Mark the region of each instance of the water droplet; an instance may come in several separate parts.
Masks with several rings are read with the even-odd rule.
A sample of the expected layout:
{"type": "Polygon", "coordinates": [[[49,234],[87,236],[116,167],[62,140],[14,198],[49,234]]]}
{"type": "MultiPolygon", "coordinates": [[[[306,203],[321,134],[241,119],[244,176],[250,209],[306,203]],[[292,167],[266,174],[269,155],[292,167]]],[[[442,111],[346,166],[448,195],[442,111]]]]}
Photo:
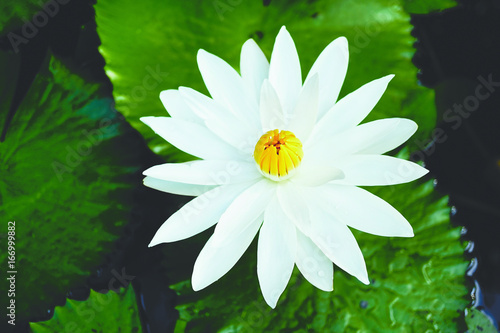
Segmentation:
{"type": "Polygon", "coordinates": [[[467,276],[472,277],[473,275],[476,271],[478,266],[478,262],[476,258],[472,258],[468,267],[467,266],[466,274],[467,276]]]}
{"type": "Polygon", "coordinates": [[[362,309],[366,309],[368,306],[368,302],[364,300],[362,301],[361,301],[359,305],[362,309]]]}
{"type": "Polygon", "coordinates": [[[464,252],[468,253],[472,253],[474,249],[475,245],[476,244],[472,241],[469,241],[464,251],[464,252]]]}
{"type": "Polygon", "coordinates": [[[454,217],[457,213],[457,209],[454,205],[453,207],[452,205],[450,213],[451,217],[454,217]]]}

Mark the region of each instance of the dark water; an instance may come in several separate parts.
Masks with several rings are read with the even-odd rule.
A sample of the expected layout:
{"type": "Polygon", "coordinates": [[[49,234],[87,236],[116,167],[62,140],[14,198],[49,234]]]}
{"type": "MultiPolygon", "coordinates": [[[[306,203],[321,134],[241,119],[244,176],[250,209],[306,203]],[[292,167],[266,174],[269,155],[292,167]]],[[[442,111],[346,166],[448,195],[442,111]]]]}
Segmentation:
{"type": "MultiPolygon", "coordinates": [[[[450,196],[453,224],[465,226],[463,238],[471,241],[465,255],[472,259],[468,273],[470,282],[474,286],[471,302],[498,322],[500,318],[500,57],[500,1],[462,1],[462,6],[439,14],[417,15],[412,18],[414,36],[418,38],[414,63],[420,70],[418,77],[422,84],[435,89],[438,109],[438,124],[434,142],[423,142],[420,156],[437,179],[437,189],[450,196]]],[[[114,252],[106,255],[99,269],[88,279],[88,285],[75,288],[67,296],[81,301],[88,297],[89,289],[104,290],[114,271],[121,271],[124,267],[128,274],[136,276],[132,283],[136,292],[144,332],[172,332],[178,314],[174,308],[175,294],[170,290],[157,263],[162,261],[160,250],[145,248],[157,227],[143,222],[149,219],[147,215],[136,216],[134,224],[127,227],[114,252]]],[[[104,62],[97,50],[99,40],[95,31],[94,13],[88,2],[75,0],[63,7],[64,12],[59,15],[20,52],[22,63],[20,81],[14,98],[12,112],[6,117],[11,117],[17,105],[22,99],[37,72],[48,48],[63,59],[83,77],[91,81],[104,83],[104,92],[111,95],[111,85],[103,70],[104,62]]],[[[33,321],[50,319],[54,308],[45,310],[33,317],[33,321]]],[[[172,196],[172,204],[165,209],[164,216],[176,209],[183,199],[172,196]]],[[[148,158],[151,165],[160,163],[152,153],[148,158]]],[[[160,206],[165,203],[150,198],[148,204],[160,206]]],[[[8,41],[0,40],[0,48],[8,49],[8,41]]],[[[145,197],[138,193],[138,201],[145,197]]]]}
{"type": "Polygon", "coordinates": [[[462,6],[439,14],[413,16],[412,22],[414,26],[413,35],[418,38],[414,63],[420,69],[419,78],[422,84],[435,89],[438,112],[438,123],[433,142],[424,151],[425,163],[438,180],[437,189],[449,195],[452,207],[452,223],[465,226],[464,239],[471,240],[469,251],[474,259],[468,274],[475,286],[473,292],[473,304],[495,319],[497,328],[500,315],[500,108],[500,1],[463,1],[462,6]]]}

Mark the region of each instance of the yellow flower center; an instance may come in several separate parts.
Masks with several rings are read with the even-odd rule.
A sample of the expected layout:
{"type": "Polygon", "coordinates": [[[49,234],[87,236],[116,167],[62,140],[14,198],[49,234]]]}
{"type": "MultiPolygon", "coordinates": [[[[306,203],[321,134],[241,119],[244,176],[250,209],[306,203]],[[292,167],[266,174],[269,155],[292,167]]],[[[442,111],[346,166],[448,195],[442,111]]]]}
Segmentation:
{"type": "Polygon", "coordinates": [[[254,154],[254,158],[263,175],[275,181],[287,179],[291,172],[299,166],[303,157],[302,143],[292,132],[288,131],[275,129],[267,132],[260,138],[255,147],[254,154]]]}

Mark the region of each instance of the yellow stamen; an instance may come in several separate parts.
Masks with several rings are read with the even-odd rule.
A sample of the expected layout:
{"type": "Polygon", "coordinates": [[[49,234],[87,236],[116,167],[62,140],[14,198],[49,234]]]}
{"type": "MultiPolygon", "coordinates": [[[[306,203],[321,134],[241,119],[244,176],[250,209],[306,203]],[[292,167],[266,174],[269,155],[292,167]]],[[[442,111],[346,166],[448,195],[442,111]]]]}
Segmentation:
{"type": "Polygon", "coordinates": [[[300,141],[292,132],[288,131],[275,129],[267,132],[260,138],[255,147],[254,154],[254,158],[263,175],[273,180],[282,180],[287,178],[293,170],[299,166],[303,157],[302,143],[300,141]]]}

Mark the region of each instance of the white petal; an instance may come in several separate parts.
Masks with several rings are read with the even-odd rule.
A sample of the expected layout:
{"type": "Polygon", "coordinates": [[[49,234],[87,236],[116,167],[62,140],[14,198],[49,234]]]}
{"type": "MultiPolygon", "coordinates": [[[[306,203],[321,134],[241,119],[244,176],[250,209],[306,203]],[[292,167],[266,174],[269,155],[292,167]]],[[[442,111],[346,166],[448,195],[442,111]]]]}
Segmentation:
{"type": "Polygon", "coordinates": [[[284,128],[285,121],[283,111],[277,94],[270,82],[266,79],[262,84],[260,102],[260,116],[261,120],[262,128],[264,132],[275,129],[280,129],[284,128]]]}
{"type": "Polygon", "coordinates": [[[180,87],[179,90],[187,105],[191,107],[204,122],[207,128],[227,143],[249,155],[253,152],[254,146],[261,134],[261,128],[239,118],[223,106],[206,96],[190,88],[180,87]]]}
{"type": "Polygon", "coordinates": [[[283,26],[277,36],[272,53],[271,58],[269,72],[269,79],[279,96],[286,120],[291,116],[302,86],[301,72],[299,59],[295,45],[291,36],[284,26],[283,26]]]}
{"type": "Polygon", "coordinates": [[[184,101],[178,90],[165,90],[160,93],[160,98],[165,108],[171,117],[174,118],[191,122],[201,123],[201,120],[193,111],[184,101]]]}
{"type": "Polygon", "coordinates": [[[415,163],[394,157],[383,155],[351,155],[341,158],[335,162],[335,166],[341,169],[344,173],[344,178],[339,180],[335,180],[334,183],[342,184],[364,186],[379,186],[399,184],[413,181],[427,174],[428,170],[415,163]]]}
{"type": "Polygon", "coordinates": [[[360,154],[383,154],[391,150],[396,148],[405,142],[416,132],[418,125],[413,121],[409,119],[399,118],[389,118],[385,119],[374,121],[358,126],[363,128],[363,132],[359,133],[364,139],[364,145],[355,153],[360,154]]]}
{"type": "Polygon", "coordinates": [[[215,224],[223,213],[235,198],[250,185],[247,183],[243,184],[228,185],[217,187],[195,198],[189,202],[167,219],[156,233],[149,245],[150,247],[161,243],[176,241],[191,237],[207,229],[215,224]]]}
{"type": "Polygon", "coordinates": [[[365,284],[369,284],[367,271],[363,255],[352,233],[347,226],[335,220],[333,216],[321,209],[312,209],[311,207],[310,212],[313,229],[313,234],[310,236],[313,241],[333,263],[365,284]]]}
{"type": "Polygon", "coordinates": [[[253,221],[262,214],[274,195],[275,191],[275,185],[265,178],[250,187],[243,192],[236,198],[222,215],[216,227],[212,240],[214,246],[223,247],[233,237],[239,234],[253,221]]]}
{"type": "Polygon", "coordinates": [[[255,146],[262,134],[261,129],[255,131],[255,127],[248,124],[243,126],[234,126],[231,121],[228,121],[227,118],[213,118],[205,120],[205,125],[220,138],[238,150],[241,154],[239,158],[243,160],[254,162],[253,157],[255,146]]]}
{"type": "Polygon", "coordinates": [[[354,186],[350,186],[327,184],[321,188],[315,200],[321,209],[333,215],[343,223],[364,232],[376,235],[390,237],[413,237],[413,232],[412,227],[404,217],[394,208],[389,203],[365,190],[354,186]]]}
{"type": "Polygon", "coordinates": [[[179,149],[199,158],[206,159],[232,159],[241,157],[240,152],[219,138],[212,132],[204,126],[178,119],[167,117],[143,117],[139,119],[150,127],[159,135],[164,139],[179,149]]]}
{"type": "Polygon", "coordinates": [[[240,68],[242,78],[244,86],[250,98],[254,99],[259,106],[261,87],[264,80],[268,77],[269,71],[269,63],[262,51],[253,39],[249,39],[244,43],[241,51],[240,68]]]}
{"type": "Polygon", "coordinates": [[[305,83],[298,99],[297,104],[293,113],[293,116],[287,127],[303,142],[307,140],[316,123],[318,108],[318,94],[319,90],[318,83],[319,82],[317,74],[316,74],[311,77],[311,79],[305,83]]]}
{"type": "Polygon", "coordinates": [[[286,215],[302,233],[309,235],[311,227],[310,218],[308,212],[307,203],[306,205],[304,196],[307,196],[307,188],[295,185],[289,182],[285,183],[281,184],[277,187],[277,196],[280,204],[286,215]]]}
{"type": "Polygon", "coordinates": [[[339,167],[327,165],[319,163],[309,163],[304,161],[297,171],[297,174],[290,180],[295,184],[302,186],[307,186],[312,187],[319,186],[331,181],[335,180],[339,180],[344,178],[344,173],[339,167]]]}
{"type": "Polygon", "coordinates": [[[218,118],[222,118],[230,116],[234,118],[237,117],[233,114],[226,108],[209,97],[191,88],[187,87],[179,87],[179,92],[181,96],[187,105],[203,120],[208,119],[213,117],[218,118]]]}
{"type": "Polygon", "coordinates": [[[324,117],[320,119],[315,128],[312,136],[316,142],[332,135],[351,128],[359,124],[371,111],[379,101],[386,89],[388,84],[395,75],[389,75],[369,82],[343,98],[338,102],[326,113],[324,117]]]}
{"type": "Polygon", "coordinates": [[[326,291],[333,291],[333,264],[313,242],[311,239],[300,232],[297,232],[297,246],[296,263],[298,268],[302,274],[311,284],[320,289],[326,291]]]}
{"type": "Polygon", "coordinates": [[[311,155],[316,162],[320,161],[328,163],[338,160],[340,157],[351,154],[382,154],[399,146],[415,133],[417,128],[417,124],[411,120],[400,118],[387,118],[366,123],[360,125],[314,143],[310,142],[305,146],[308,151],[308,155],[311,155]]]}
{"type": "Polygon", "coordinates": [[[259,233],[257,260],[257,271],[260,286],[265,300],[270,307],[275,308],[278,300],[280,296],[284,291],[292,273],[295,261],[296,245],[296,232],[295,227],[292,222],[288,219],[276,198],[270,204],[266,209],[264,217],[264,222],[259,233]]]}
{"type": "Polygon", "coordinates": [[[205,185],[225,185],[235,183],[239,183],[258,179],[262,177],[253,163],[239,161],[201,160],[199,160],[182,163],[168,163],[151,167],[143,172],[144,175],[167,181],[205,185]]]}
{"type": "Polygon", "coordinates": [[[223,247],[219,247],[213,246],[212,236],[208,241],[200,253],[195,263],[192,278],[192,286],[195,291],[201,290],[219,279],[229,271],[233,267],[243,254],[251,243],[255,236],[262,222],[262,216],[259,216],[256,220],[251,223],[243,232],[236,236],[231,238],[229,242],[223,247]]]}
{"type": "Polygon", "coordinates": [[[192,196],[198,196],[214,188],[216,186],[210,185],[205,185],[189,184],[169,181],[161,180],[156,178],[150,177],[144,177],[144,185],[157,190],[165,192],[179,195],[192,196]]]}
{"type": "Polygon", "coordinates": [[[315,74],[319,74],[319,103],[318,119],[322,118],[326,113],[334,104],[337,100],[340,91],[347,71],[349,55],[348,50],[348,43],[346,37],[339,37],[330,43],[321,53],[313,65],[305,81],[307,83],[315,74]]]}
{"type": "Polygon", "coordinates": [[[242,80],[238,73],[228,64],[223,60],[212,54],[200,49],[197,57],[198,65],[204,81],[213,99],[230,110],[235,115],[240,118],[254,123],[258,120],[257,115],[258,105],[252,100],[248,100],[243,84],[242,80]]]}

